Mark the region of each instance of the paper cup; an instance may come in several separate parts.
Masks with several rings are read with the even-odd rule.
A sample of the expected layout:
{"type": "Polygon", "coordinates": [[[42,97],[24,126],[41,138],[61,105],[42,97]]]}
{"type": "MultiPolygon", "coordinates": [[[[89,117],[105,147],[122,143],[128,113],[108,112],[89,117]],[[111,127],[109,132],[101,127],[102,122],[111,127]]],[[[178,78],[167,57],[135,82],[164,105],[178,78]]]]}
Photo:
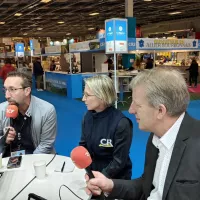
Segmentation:
{"type": "Polygon", "coordinates": [[[41,161],[37,161],[33,163],[34,168],[35,170],[35,174],[38,179],[44,179],[46,175],[46,162],[42,160],[41,161]]]}

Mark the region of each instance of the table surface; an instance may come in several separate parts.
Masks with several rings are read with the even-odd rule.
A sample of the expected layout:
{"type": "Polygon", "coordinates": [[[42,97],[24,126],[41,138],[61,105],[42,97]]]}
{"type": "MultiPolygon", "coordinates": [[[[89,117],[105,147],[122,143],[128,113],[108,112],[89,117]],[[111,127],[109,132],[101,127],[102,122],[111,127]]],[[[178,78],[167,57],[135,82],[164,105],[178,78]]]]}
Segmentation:
{"type": "MultiPolygon", "coordinates": [[[[65,166],[71,162],[70,158],[63,156],[56,155],[53,161],[47,166],[46,171],[47,174],[44,180],[35,179],[22,191],[20,195],[15,198],[15,200],[28,200],[28,193],[33,193],[49,200],[60,200],[59,195],[59,190],[60,186],[64,184],[70,188],[74,193],[83,199],[86,200],[90,199],[90,196],[86,195],[85,188],[86,185],[84,177],[85,175],[85,170],[81,170],[75,167],[74,172],[65,173],[59,172],[55,172],[55,169],[61,168],[64,161],[66,162],[65,166]]],[[[3,158],[2,162],[3,166],[0,170],[0,172],[5,172],[0,179],[0,200],[10,200],[31,180],[35,175],[34,167],[33,166],[33,162],[41,160],[45,160],[46,164],[50,162],[55,155],[49,154],[34,154],[32,155],[26,155],[22,156],[22,160],[21,167],[17,169],[8,169],[6,168],[9,158],[3,158]]],[[[62,187],[61,194],[62,200],[77,200],[78,198],[71,193],[66,187],[62,187]]]]}

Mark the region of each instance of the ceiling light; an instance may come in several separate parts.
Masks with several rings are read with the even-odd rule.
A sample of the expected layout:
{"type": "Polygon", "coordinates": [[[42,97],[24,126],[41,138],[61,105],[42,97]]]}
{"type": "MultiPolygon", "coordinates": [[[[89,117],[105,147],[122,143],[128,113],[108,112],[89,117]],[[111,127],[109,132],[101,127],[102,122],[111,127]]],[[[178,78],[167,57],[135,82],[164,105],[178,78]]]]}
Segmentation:
{"type": "Polygon", "coordinates": [[[44,28],[37,28],[37,30],[42,30],[44,28]]]}
{"type": "Polygon", "coordinates": [[[88,28],[88,30],[93,30],[95,28],[88,28]]]}
{"type": "Polygon", "coordinates": [[[51,1],[52,0],[41,0],[42,3],[47,3],[51,1]]]}
{"type": "Polygon", "coordinates": [[[56,23],[60,24],[63,24],[65,22],[63,21],[60,21],[56,23]]]}
{"type": "Polygon", "coordinates": [[[29,33],[25,33],[22,35],[27,35],[29,33]]]}
{"type": "Polygon", "coordinates": [[[71,33],[66,33],[66,35],[71,35],[71,33]]]}
{"type": "Polygon", "coordinates": [[[176,11],[178,12],[172,12],[168,14],[170,15],[174,15],[182,13],[183,12],[176,11]]]}
{"type": "Polygon", "coordinates": [[[5,24],[5,22],[1,21],[0,20],[0,24],[5,24]]]}
{"type": "Polygon", "coordinates": [[[99,15],[99,13],[95,12],[97,13],[92,13],[88,15],[92,16],[99,15]]]}
{"type": "Polygon", "coordinates": [[[21,16],[23,14],[21,13],[15,13],[14,16],[21,16]]]}
{"type": "Polygon", "coordinates": [[[143,1],[149,2],[152,0],[145,0],[143,1]]]}

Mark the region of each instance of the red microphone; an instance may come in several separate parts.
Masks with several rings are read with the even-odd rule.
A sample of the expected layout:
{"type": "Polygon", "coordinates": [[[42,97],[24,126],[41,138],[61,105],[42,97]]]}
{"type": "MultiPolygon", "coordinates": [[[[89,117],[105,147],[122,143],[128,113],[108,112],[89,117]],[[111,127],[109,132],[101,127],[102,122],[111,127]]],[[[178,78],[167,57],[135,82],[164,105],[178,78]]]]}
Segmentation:
{"type": "Polygon", "coordinates": [[[90,154],[87,150],[87,149],[82,146],[77,146],[79,147],[74,148],[71,153],[71,158],[74,163],[75,164],[77,168],[81,169],[85,169],[90,179],[93,178],[95,178],[90,168],[89,167],[92,162],[92,160],[90,154]]]}
{"type": "MultiPolygon", "coordinates": [[[[94,175],[89,167],[92,162],[92,160],[90,154],[87,149],[82,146],[77,146],[79,147],[74,148],[72,151],[70,156],[72,160],[76,166],[77,168],[81,169],[85,169],[85,170],[88,175],[90,179],[93,178],[95,178],[94,175]]],[[[103,192],[103,190],[97,199],[101,200],[105,200],[105,196],[103,192]]]]}
{"type": "Polygon", "coordinates": [[[17,118],[18,114],[18,107],[15,105],[8,105],[7,109],[6,110],[6,117],[8,118],[12,118],[13,119],[17,118]]]}

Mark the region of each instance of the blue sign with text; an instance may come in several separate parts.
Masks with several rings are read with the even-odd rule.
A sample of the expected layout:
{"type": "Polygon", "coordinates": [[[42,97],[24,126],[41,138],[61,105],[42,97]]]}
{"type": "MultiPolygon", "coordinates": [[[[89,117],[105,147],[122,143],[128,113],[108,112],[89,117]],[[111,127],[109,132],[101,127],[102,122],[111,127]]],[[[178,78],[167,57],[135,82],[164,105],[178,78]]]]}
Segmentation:
{"type": "Polygon", "coordinates": [[[15,46],[15,51],[16,53],[20,52],[24,52],[24,43],[16,43],[15,46]]]}
{"type": "Polygon", "coordinates": [[[105,39],[106,53],[115,53],[113,52],[120,53],[127,53],[128,51],[128,40],[127,23],[127,19],[118,19],[112,18],[114,19],[106,20],[105,23],[105,31],[106,31],[105,35],[105,39]]]}
{"type": "Polygon", "coordinates": [[[118,41],[127,41],[127,21],[117,20],[115,21],[116,35],[115,40],[118,41]]]}
{"type": "Polygon", "coordinates": [[[30,40],[30,49],[33,50],[33,40],[30,40]]]}
{"type": "Polygon", "coordinates": [[[106,43],[108,41],[109,42],[110,41],[114,41],[114,20],[109,20],[111,21],[106,21],[105,25],[106,29],[106,34],[104,35],[106,35],[105,39],[106,43]]]}

